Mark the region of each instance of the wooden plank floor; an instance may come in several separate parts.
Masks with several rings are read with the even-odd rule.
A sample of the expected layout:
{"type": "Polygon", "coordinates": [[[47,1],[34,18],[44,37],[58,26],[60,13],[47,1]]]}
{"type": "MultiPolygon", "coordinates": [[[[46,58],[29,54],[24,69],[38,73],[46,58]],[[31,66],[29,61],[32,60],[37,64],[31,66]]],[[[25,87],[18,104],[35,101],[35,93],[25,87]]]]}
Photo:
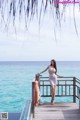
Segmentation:
{"type": "Polygon", "coordinates": [[[35,108],[35,118],[31,119],[34,120],[80,120],[80,113],[79,106],[75,103],[56,103],[53,105],[52,105],[49,103],[45,104],[43,104],[36,107],[35,108]]]}

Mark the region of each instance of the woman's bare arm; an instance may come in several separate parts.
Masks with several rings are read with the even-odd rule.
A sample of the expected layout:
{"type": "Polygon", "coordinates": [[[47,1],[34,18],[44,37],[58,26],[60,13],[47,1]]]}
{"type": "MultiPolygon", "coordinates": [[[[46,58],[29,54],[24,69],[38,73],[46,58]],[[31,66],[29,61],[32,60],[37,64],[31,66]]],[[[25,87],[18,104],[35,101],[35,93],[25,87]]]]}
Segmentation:
{"type": "Polygon", "coordinates": [[[49,67],[49,65],[46,69],[39,73],[40,74],[41,74],[47,71],[49,67]]]}
{"type": "Polygon", "coordinates": [[[62,78],[65,76],[61,76],[57,74],[56,73],[57,77],[62,78]]]}

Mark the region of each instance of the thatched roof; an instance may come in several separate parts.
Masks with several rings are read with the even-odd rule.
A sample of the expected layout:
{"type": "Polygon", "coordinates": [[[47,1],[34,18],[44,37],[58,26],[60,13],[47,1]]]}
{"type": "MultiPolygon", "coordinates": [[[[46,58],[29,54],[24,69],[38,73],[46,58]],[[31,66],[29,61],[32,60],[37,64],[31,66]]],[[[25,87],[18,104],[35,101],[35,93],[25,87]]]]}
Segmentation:
{"type": "Polygon", "coordinates": [[[3,20],[5,25],[6,24],[7,24],[9,19],[12,17],[14,22],[15,20],[16,16],[17,18],[17,14],[19,15],[19,19],[21,19],[21,16],[24,11],[25,23],[27,23],[27,19],[32,19],[35,14],[40,20],[40,18],[42,10],[43,10],[45,14],[45,12],[48,6],[51,7],[52,10],[53,6],[56,10],[56,14],[58,18],[59,10],[59,4],[54,4],[54,0],[0,0],[0,21],[1,21],[3,20]]]}
{"type": "MultiPolygon", "coordinates": [[[[59,4],[60,0],[0,0],[0,22],[1,26],[3,24],[6,26],[4,27],[8,27],[9,24],[12,19],[13,23],[14,26],[16,18],[20,19],[19,20],[19,22],[22,18],[23,16],[25,20],[25,26],[27,26],[28,21],[32,20],[34,17],[35,15],[37,18],[40,25],[40,21],[42,12],[45,14],[48,8],[53,11],[54,11],[56,19],[57,21],[58,19],[60,23],[60,18],[61,18],[64,12],[64,8],[65,10],[67,5],[68,7],[68,4],[62,4],[63,7],[63,11],[60,11],[60,6],[61,4],[59,4]]],[[[76,27],[75,18],[74,21],[75,29],[76,27]]],[[[73,8],[75,5],[76,4],[73,4],[73,8]]],[[[75,2],[75,0],[72,1],[75,2]]]]}

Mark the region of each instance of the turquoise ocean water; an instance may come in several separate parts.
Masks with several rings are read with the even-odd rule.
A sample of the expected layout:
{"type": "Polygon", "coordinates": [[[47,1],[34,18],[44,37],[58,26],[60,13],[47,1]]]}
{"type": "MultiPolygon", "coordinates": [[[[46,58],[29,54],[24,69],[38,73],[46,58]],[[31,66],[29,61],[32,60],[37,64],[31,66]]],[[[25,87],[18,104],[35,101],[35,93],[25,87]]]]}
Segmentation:
{"type": "MultiPolygon", "coordinates": [[[[43,62],[39,61],[31,62],[33,61],[29,62],[0,62],[0,112],[18,112],[22,111],[23,107],[25,103],[26,99],[31,99],[31,82],[32,82],[34,77],[37,72],[40,72],[46,68],[50,63],[51,62],[45,61],[43,62]]],[[[58,74],[65,76],[75,76],[79,78],[80,80],[80,62],[74,61],[76,62],[68,61],[57,61],[58,74]]],[[[48,76],[48,72],[47,72],[42,75],[44,76],[48,76]]],[[[59,99],[60,102],[62,100],[65,101],[65,97],[64,99],[59,99]]],[[[69,101],[69,99],[66,100],[69,101]]]]}

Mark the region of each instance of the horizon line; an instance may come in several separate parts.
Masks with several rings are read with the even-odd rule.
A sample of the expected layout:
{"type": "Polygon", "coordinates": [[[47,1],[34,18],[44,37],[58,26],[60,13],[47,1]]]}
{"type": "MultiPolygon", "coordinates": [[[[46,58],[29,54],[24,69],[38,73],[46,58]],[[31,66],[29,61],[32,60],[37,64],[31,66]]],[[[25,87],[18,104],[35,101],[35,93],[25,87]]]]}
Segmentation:
{"type": "MultiPolygon", "coordinates": [[[[19,60],[21,61],[17,60],[13,60],[15,61],[9,60],[5,60],[7,61],[2,60],[4,61],[0,61],[1,62],[50,62],[50,60],[19,60]]],[[[57,61],[61,62],[59,61],[63,62],[61,61],[65,62],[69,61],[70,62],[80,62],[80,60],[55,60],[57,61]]]]}

